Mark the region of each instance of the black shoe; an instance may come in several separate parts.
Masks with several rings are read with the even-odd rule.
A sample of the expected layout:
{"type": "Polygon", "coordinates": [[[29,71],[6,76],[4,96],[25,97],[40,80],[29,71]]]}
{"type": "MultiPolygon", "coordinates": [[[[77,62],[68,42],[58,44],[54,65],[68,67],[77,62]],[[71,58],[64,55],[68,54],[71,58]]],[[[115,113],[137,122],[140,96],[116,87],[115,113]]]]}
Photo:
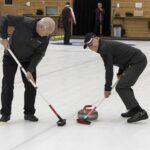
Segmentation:
{"type": "Polygon", "coordinates": [[[141,110],[143,111],[140,111],[133,115],[133,116],[126,121],[129,123],[131,123],[136,122],[142,120],[148,119],[148,115],[146,111],[145,110],[141,110]]]}
{"type": "Polygon", "coordinates": [[[38,118],[36,116],[32,115],[26,115],[25,114],[24,119],[29,121],[36,122],[38,121],[38,118]]]}
{"type": "Polygon", "coordinates": [[[136,114],[136,112],[131,110],[127,111],[129,112],[123,113],[120,115],[125,118],[130,117],[131,117],[136,114]]]}
{"type": "Polygon", "coordinates": [[[10,116],[2,115],[1,119],[0,117],[0,122],[6,122],[10,120],[10,116]]]}

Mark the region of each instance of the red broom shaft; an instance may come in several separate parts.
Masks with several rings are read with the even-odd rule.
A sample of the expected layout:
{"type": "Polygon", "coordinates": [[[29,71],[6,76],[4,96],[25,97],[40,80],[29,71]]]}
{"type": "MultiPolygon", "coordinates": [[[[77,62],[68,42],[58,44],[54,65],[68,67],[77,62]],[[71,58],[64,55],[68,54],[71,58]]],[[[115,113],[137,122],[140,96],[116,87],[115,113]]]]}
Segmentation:
{"type": "Polygon", "coordinates": [[[56,111],[52,106],[53,105],[49,105],[49,106],[56,116],[60,119],[62,119],[56,111]]]}

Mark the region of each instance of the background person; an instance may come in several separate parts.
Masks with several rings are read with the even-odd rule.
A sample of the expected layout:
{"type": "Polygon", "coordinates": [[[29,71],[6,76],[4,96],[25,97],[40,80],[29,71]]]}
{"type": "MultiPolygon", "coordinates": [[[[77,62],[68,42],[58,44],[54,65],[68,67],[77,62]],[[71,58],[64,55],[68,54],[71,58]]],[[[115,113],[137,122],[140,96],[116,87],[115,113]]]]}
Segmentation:
{"type": "Polygon", "coordinates": [[[97,6],[95,14],[96,12],[95,23],[94,31],[95,35],[100,36],[98,35],[102,35],[102,31],[103,25],[102,27],[103,23],[103,20],[105,12],[105,11],[102,7],[102,3],[98,3],[97,6]]]}
{"type": "Polygon", "coordinates": [[[69,2],[66,2],[66,4],[63,10],[62,11],[62,19],[64,31],[64,44],[67,45],[71,45],[70,41],[71,33],[71,25],[73,20],[74,24],[76,24],[76,21],[75,16],[73,10],[71,7],[69,2]]]}

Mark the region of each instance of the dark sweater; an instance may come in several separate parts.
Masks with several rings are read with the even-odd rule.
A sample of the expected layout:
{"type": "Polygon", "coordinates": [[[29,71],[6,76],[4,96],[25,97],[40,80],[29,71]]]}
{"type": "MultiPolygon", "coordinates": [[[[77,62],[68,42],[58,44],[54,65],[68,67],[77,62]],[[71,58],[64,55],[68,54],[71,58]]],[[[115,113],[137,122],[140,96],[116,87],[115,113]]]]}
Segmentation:
{"type": "Polygon", "coordinates": [[[105,78],[106,82],[105,83],[105,90],[110,92],[112,83],[113,75],[113,65],[118,66],[119,68],[118,74],[122,74],[126,68],[130,65],[136,64],[140,62],[146,58],[146,56],[138,49],[130,46],[126,44],[114,41],[107,40],[101,39],[100,42],[98,50],[98,52],[101,56],[104,62],[105,68],[106,69],[105,78]]]}
{"type": "MultiPolygon", "coordinates": [[[[0,17],[0,21],[1,36],[4,40],[5,39],[8,37],[8,26],[13,26],[14,28],[14,30],[12,35],[10,38],[10,47],[13,52],[20,62],[30,62],[29,66],[27,70],[28,71],[33,72],[37,65],[45,54],[49,41],[49,37],[43,37],[39,36],[36,32],[36,24],[38,20],[33,19],[33,18],[21,16],[17,16],[8,15],[0,17]]],[[[5,55],[10,55],[6,49],[5,51],[5,55]]]]}
{"type": "Polygon", "coordinates": [[[70,8],[67,6],[62,10],[62,20],[63,24],[66,24],[71,23],[72,17],[70,8]]]}

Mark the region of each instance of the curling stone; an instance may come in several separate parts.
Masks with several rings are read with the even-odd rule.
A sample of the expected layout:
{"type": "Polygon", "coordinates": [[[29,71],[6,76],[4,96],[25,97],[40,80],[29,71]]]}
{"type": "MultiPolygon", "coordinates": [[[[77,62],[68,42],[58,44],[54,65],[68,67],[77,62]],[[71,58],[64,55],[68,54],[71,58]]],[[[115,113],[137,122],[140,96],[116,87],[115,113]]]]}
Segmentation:
{"type": "MultiPolygon", "coordinates": [[[[84,118],[92,109],[92,105],[87,105],[85,106],[84,107],[84,108],[78,111],[78,119],[84,119],[84,118]]],[[[98,112],[95,110],[96,111],[92,112],[93,113],[88,116],[87,120],[92,121],[97,119],[98,117],[98,112]]]]}

